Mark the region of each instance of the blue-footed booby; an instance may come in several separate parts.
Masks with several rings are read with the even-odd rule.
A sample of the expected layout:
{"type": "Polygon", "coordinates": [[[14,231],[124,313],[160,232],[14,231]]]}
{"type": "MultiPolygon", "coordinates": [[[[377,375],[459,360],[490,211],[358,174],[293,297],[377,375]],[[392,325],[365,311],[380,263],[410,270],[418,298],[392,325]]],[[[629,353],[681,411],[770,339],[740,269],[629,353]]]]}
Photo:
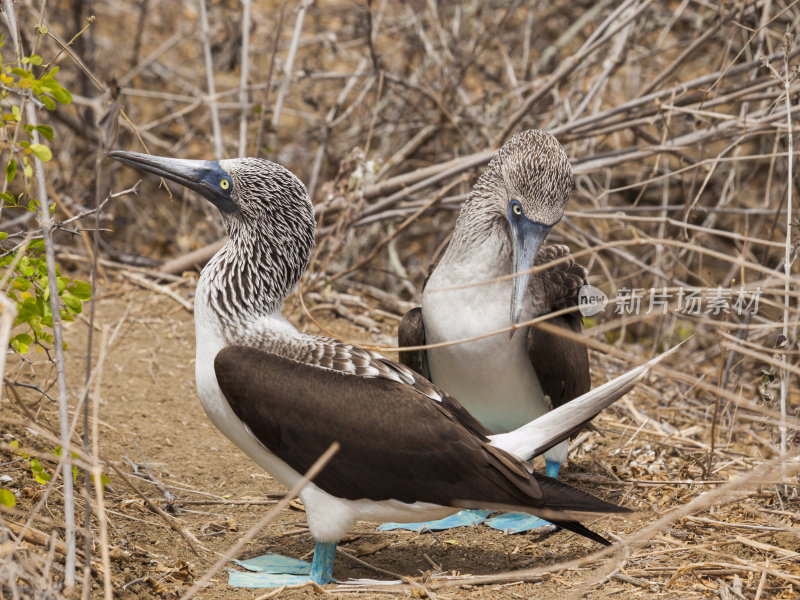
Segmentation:
{"type": "Polygon", "coordinates": [[[401,364],[343,342],[298,331],[280,314],[281,306],[309,263],[316,225],[310,199],[300,179],[277,164],[256,157],[205,162],[159,157],[117,150],[109,155],[134,167],[177,182],[201,194],[219,209],[228,233],[227,243],[201,271],[195,298],[197,392],[203,408],[216,427],[279,483],[292,488],[321,453],[336,441],[341,447],[316,478],[300,492],[316,547],[311,565],[299,571],[276,554],[261,563],[267,567],[254,587],[265,587],[312,581],[322,584],[331,582],[336,544],[357,521],[414,521],[441,518],[465,508],[520,509],[545,516],[559,526],[604,544],[607,540],[574,520],[573,512],[623,512],[627,510],[534,471],[532,463],[519,457],[544,452],[633,386],[651,365],[645,365],[574,401],[574,407],[563,414],[548,413],[538,421],[506,434],[494,435],[451,396],[401,364]]]}
{"type": "MultiPolygon", "coordinates": [[[[542,246],[550,229],[562,218],[572,185],[572,170],[564,150],[553,136],[537,129],[518,133],[499,149],[477,181],[459,215],[452,238],[444,254],[423,285],[422,305],[406,313],[399,327],[398,338],[400,348],[469,339],[501,331],[537,316],[542,306],[543,283],[555,286],[554,303],[546,312],[577,305],[578,290],[586,282],[586,271],[572,260],[566,245],[542,246]],[[532,267],[560,259],[565,261],[536,277],[528,274],[532,267]]],[[[509,432],[590,390],[588,351],[585,345],[538,329],[525,327],[510,334],[503,332],[473,341],[423,350],[400,352],[400,360],[455,397],[475,417],[494,432],[509,432]]],[[[548,524],[520,514],[498,516],[486,523],[501,530],[518,532],[548,524]]],[[[479,522],[489,513],[485,510],[477,516],[463,513],[437,523],[410,524],[396,527],[437,529],[479,522]]],[[[566,440],[545,452],[547,474],[555,478],[568,453],[566,440]]],[[[549,322],[575,333],[581,332],[581,316],[573,313],[550,318],[549,322]]]]}

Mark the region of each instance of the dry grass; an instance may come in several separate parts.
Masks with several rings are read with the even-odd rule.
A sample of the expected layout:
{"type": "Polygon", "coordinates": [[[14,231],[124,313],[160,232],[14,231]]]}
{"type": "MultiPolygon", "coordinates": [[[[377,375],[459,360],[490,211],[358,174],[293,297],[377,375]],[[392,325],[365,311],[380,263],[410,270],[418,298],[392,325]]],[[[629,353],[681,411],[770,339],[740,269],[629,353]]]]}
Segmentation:
{"type": "MultiPolygon", "coordinates": [[[[298,1],[255,3],[250,16],[248,73],[242,73],[242,3],[231,0],[208,2],[209,32],[203,39],[197,4],[155,0],[121,3],[100,0],[91,4],[97,21],[60,56],[62,82],[75,96],[74,104],[48,116],[56,130],[55,157],[45,173],[61,220],[93,207],[96,181],[104,194],[134,182],[114,164],[95,169],[98,140],[114,133],[94,125],[109,109],[107,90],[119,85],[118,103],[126,115],[113,146],[168,155],[195,158],[238,155],[242,130],[247,154],[264,156],[285,164],[307,182],[319,215],[319,237],[312,266],[300,290],[308,312],[294,296],[287,305],[295,321],[312,329],[311,318],[350,320],[355,342],[391,348],[397,319],[415,302],[428,266],[440,254],[471,183],[497,146],[520,128],[544,128],[556,134],[572,160],[577,182],[568,212],[550,238],[568,244],[590,272],[590,281],[612,298],[608,309],[587,321],[596,383],[694,334],[671,368],[660,369],[640,391],[606,411],[574,447],[568,478],[622,496],[627,505],[652,515],[626,531],[623,544],[602,555],[508,574],[427,582],[431,596],[452,585],[494,585],[545,577],[567,577],[592,564],[592,574],[570,590],[575,596],[652,595],[667,597],[796,598],[800,587],[797,498],[798,352],[797,219],[787,208],[794,186],[788,130],[800,108],[795,74],[800,61],[800,4],[786,1],[594,1],[571,3],[481,2],[321,2],[309,5],[297,34],[298,1]],[[680,290],[698,289],[706,304],[698,314],[682,313],[676,301],[680,290]],[[731,308],[740,288],[750,297],[760,289],[758,314],[739,314],[731,308]],[[209,46],[216,96],[208,97],[203,41],[209,46]],[[727,312],[706,312],[709,298],[730,292],[727,312]],[[625,310],[632,289],[641,289],[642,309],[638,315],[625,310]],[[658,293],[669,294],[670,303],[645,312],[658,293]],[[782,428],[787,460],[778,459],[782,428]],[[287,78],[284,67],[294,48],[294,64],[287,78]]],[[[102,210],[100,252],[108,279],[135,271],[135,283],[187,300],[189,287],[179,278],[155,273],[162,261],[211,244],[223,234],[212,208],[178,190],[170,202],[150,178],[139,186],[139,196],[117,197],[102,210]]],[[[59,522],[39,522],[43,537],[19,544],[20,533],[0,519],[0,597],[58,597],[59,522]]],[[[41,39],[39,52],[48,60],[86,23],[88,2],[49,4],[46,18],[54,37],[41,39]]],[[[64,265],[86,270],[91,248],[88,237],[64,231],[55,236],[64,265]]],[[[7,249],[36,226],[32,214],[3,210],[7,249]]],[[[40,5],[25,1],[18,6],[25,42],[29,48],[40,5]]],[[[26,419],[3,399],[3,429],[21,437],[26,419]]],[[[24,393],[29,403],[44,400],[16,371],[11,371],[7,394],[24,393]]],[[[40,393],[51,389],[54,373],[42,362],[27,367],[40,393]]],[[[19,460],[2,438],[3,469],[19,460]]],[[[81,228],[94,228],[94,215],[76,221],[81,228]]],[[[72,387],[82,386],[82,373],[70,373],[72,387]]]]}

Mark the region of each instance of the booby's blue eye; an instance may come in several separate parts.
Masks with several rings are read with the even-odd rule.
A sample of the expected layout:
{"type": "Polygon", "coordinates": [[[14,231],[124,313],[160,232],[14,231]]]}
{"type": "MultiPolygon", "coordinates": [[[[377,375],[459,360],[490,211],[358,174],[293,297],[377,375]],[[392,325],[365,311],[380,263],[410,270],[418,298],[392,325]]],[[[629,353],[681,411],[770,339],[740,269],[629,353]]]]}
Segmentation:
{"type": "Polygon", "coordinates": [[[523,210],[521,204],[518,200],[514,199],[516,200],[512,200],[511,206],[511,210],[513,214],[517,217],[521,217],[523,214],[523,210]]]}
{"type": "Polygon", "coordinates": [[[225,191],[229,190],[231,184],[230,180],[226,178],[222,178],[219,183],[220,188],[225,191]]]}

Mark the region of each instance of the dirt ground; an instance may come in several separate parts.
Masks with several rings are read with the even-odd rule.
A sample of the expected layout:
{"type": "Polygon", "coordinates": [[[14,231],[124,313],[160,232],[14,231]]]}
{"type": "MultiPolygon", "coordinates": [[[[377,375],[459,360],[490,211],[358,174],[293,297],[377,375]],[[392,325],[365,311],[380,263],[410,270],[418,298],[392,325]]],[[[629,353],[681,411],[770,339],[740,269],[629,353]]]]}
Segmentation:
{"type": "MultiPolygon", "coordinates": [[[[118,329],[104,363],[100,411],[101,454],[133,480],[139,489],[170,515],[170,520],[198,539],[197,553],[114,472],[108,472],[107,504],[114,587],[118,598],[176,598],[201,575],[286,492],[283,488],[253,464],[214,428],[201,409],[194,387],[194,330],[192,314],[169,297],[130,284],[110,282],[98,293],[96,333],[105,325],[118,329]]],[[[428,581],[434,573],[484,575],[515,569],[545,566],[583,557],[600,548],[594,543],[567,532],[508,536],[484,526],[437,533],[375,532],[375,524],[363,523],[340,546],[380,569],[428,581]]],[[[445,598],[546,598],[557,594],[606,598],[649,597],[668,598],[723,597],[719,587],[736,586],[737,572],[718,567],[712,575],[674,572],[677,566],[710,560],[696,550],[709,526],[684,521],[673,529],[659,536],[690,548],[686,550],[655,542],[647,553],[628,558],[627,567],[667,569],[647,580],[614,572],[613,577],[595,587],[610,572],[602,561],[547,576],[543,581],[439,589],[431,596],[445,598]]],[[[647,438],[593,432],[583,435],[563,472],[566,481],[586,488],[588,479],[604,482],[590,487],[593,493],[639,511],[632,516],[590,520],[595,531],[623,538],[652,522],[665,509],[696,496],[710,487],[681,488],[637,486],[610,478],[684,478],[694,467],[649,443],[647,438]],[[626,462],[631,469],[650,452],[665,468],[624,472],[614,466],[621,449],[633,451],[626,462]]],[[[238,557],[247,558],[271,551],[308,559],[314,547],[300,506],[284,510],[238,557]]],[[[69,385],[74,396],[79,395],[84,370],[88,322],[83,316],[66,327],[69,385]]],[[[12,488],[21,489],[16,520],[34,506],[42,492],[26,464],[4,452],[1,471],[13,478],[12,488]]],[[[777,556],[746,545],[722,547],[756,561],[772,555],[778,562],[800,551],[798,535],[761,530],[758,542],[780,549],[777,556]]],[[[18,440],[20,448],[47,453],[52,445],[21,425],[25,419],[13,404],[6,403],[4,412],[6,439],[18,440]]],[[[391,342],[394,324],[387,322],[383,334],[370,333],[341,319],[327,317],[323,322],[344,338],[391,342]]],[[[210,599],[254,599],[266,590],[233,589],[220,571],[200,597],[210,599]]],[[[333,573],[338,579],[391,577],[356,564],[339,554],[333,573]]],[[[407,588],[382,593],[372,586],[360,591],[342,591],[334,585],[325,587],[333,598],[385,598],[411,594],[407,588]]],[[[22,395],[41,421],[58,423],[56,405],[25,389],[22,395]]],[[[670,407],[661,408],[651,389],[633,395],[636,406],[654,416],[670,414],[670,407]]],[[[761,597],[796,597],[797,588],[770,580],[761,597]]],[[[55,517],[60,516],[60,484],[40,514],[55,517]]],[[[316,597],[317,591],[307,588],[280,592],[282,598],[316,597]]],[[[36,369],[21,364],[14,372],[20,382],[36,369]]],[[[190,281],[173,289],[188,299],[194,284],[190,281]]],[[[798,564],[776,563],[800,576],[798,564]]],[[[755,497],[760,507],[774,505],[768,497],[755,497]]],[[[96,577],[92,597],[103,593],[96,577]]],[[[760,573],[749,572],[753,589],[760,573]]],[[[800,532],[796,518],[784,520],[800,532]]],[[[797,502],[782,509],[797,512],[797,502]]],[[[52,470],[55,461],[41,463],[52,470]]],[[[45,522],[34,525],[47,531],[45,522]]],[[[744,528],[736,534],[754,533],[744,528]]]]}

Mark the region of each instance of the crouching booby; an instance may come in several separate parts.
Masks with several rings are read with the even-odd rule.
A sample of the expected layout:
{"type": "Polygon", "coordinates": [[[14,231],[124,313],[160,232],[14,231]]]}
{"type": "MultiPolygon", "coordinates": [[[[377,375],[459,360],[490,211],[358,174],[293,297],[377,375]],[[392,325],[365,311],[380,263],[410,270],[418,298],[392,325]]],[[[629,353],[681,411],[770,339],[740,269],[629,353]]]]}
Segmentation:
{"type": "Polygon", "coordinates": [[[603,544],[606,540],[576,521],[567,511],[622,512],[622,508],[533,471],[531,463],[518,457],[544,451],[632,386],[648,365],[612,382],[601,392],[575,400],[581,407],[528,432],[521,430],[495,436],[449,395],[402,365],[344,342],[299,332],[280,313],[281,306],[307,267],[314,240],[315,221],[311,202],[303,184],[285,168],[266,160],[249,158],[215,161],[191,161],[118,151],[110,156],[137,168],[175,181],[203,195],[219,209],[228,232],[227,243],[204,268],[197,285],[195,304],[197,391],[204,409],[216,427],[277,481],[290,488],[334,440],[342,446],[313,482],[300,491],[316,546],[309,573],[286,576],[279,566],[259,586],[280,585],[310,580],[323,584],[331,581],[336,542],[358,521],[415,521],[445,517],[463,507],[520,508],[532,513],[543,512],[552,522],[603,544]]]}
{"type": "MultiPolygon", "coordinates": [[[[423,287],[422,305],[406,313],[397,332],[400,348],[470,339],[502,331],[473,341],[425,350],[400,352],[400,360],[455,397],[475,417],[494,432],[509,432],[589,391],[591,385],[587,347],[580,343],[539,329],[525,327],[510,334],[503,331],[544,313],[576,305],[579,290],[586,280],[586,270],[571,259],[566,245],[541,246],[551,227],[561,219],[573,183],[569,159],[554,136],[536,129],[515,134],[494,156],[474,186],[459,215],[451,241],[423,287]],[[530,268],[559,260],[549,271],[531,276],[530,268]],[[549,293],[553,300],[548,306],[543,295],[549,293]]],[[[549,524],[521,513],[492,518],[486,523],[500,530],[519,532],[549,524]]],[[[463,513],[440,522],[401,525],[391,524],[383,528],[436,529],[478,523],[490,513],[463,513]]],[[[568,450],[566,440],[545,452],[547,474],[555,478],[568,450]]],[[[578,313],[554,316],[547,322],[579,334],[583,324],[578,313]]]]}

